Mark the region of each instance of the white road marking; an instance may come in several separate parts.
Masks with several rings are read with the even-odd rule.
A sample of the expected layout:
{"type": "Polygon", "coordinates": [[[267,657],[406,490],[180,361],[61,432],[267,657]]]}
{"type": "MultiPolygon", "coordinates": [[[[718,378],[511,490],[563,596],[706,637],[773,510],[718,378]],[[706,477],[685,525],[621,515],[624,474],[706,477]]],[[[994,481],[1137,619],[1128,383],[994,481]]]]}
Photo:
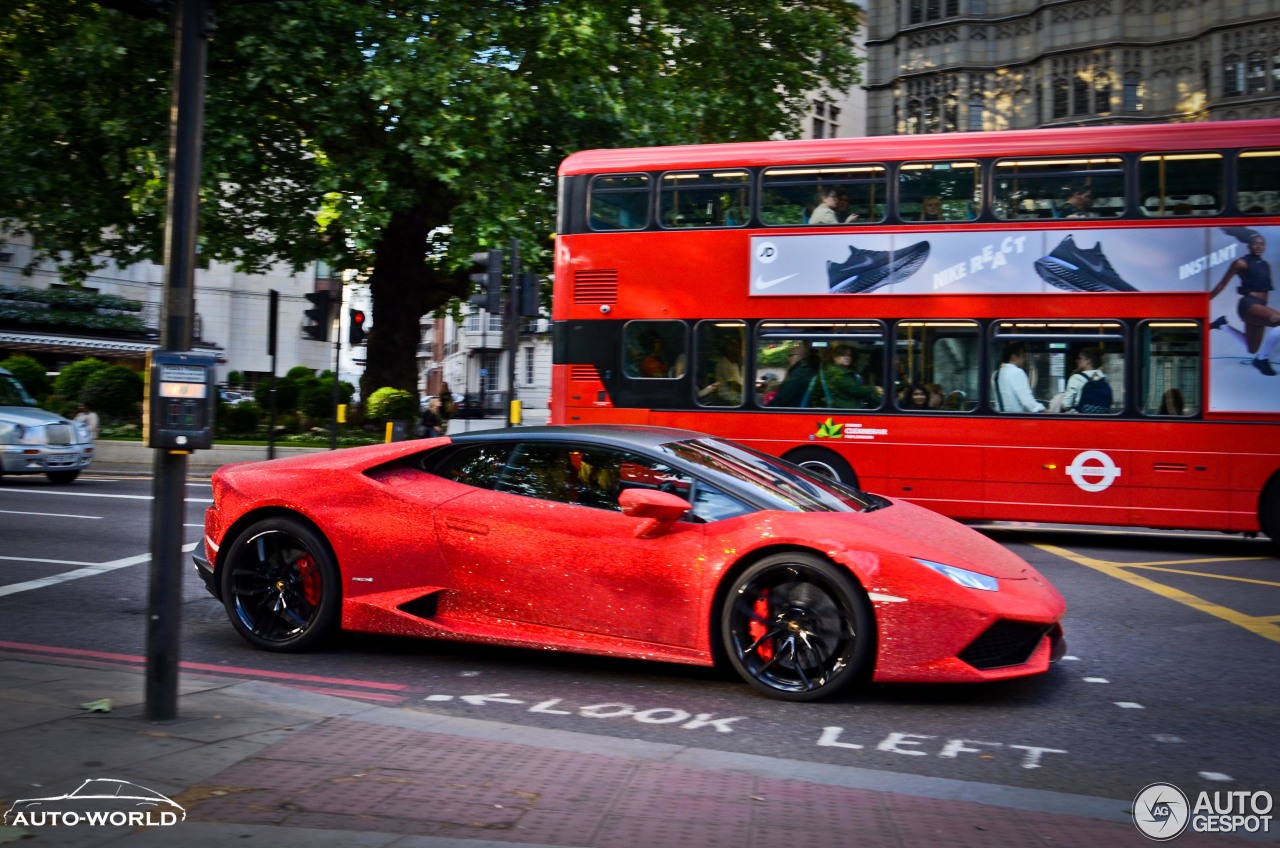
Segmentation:
{"type": "Polygon", "coordinates": [[[1123,709],[1145,709],[1142,705],[1134,702],[1115,702],[1115,705],[1123,709]]]}
{"type": "MultiPolygon", "coordinates": [[[[15,557],[0,557],[2,560],[85,566],[76,570],[21,583],[0,587],[0,597],[50,586],[147,562],[151,561],[151,554],[147,553],[108,562],[94,564],[65,561],[15,557]]],[[[183,546],[182,551],[189,554],[200,543],[194,542],[183,546]]]]}
{"type": "Polygon", "coordinates": [[[1088,683],[1109,683],[1109,679],[1098,677],[1087,677],[1082,680],[1088,683]]]}
{"type": "MultiPolygon", "coordinates": [[[[153,495],[132,495],[99,493],[31,488],[20,489],[25,494],[42,494],[78,497],[107,498],[140,500],[153,501],[153,495]]],[[[187,497],[186,502],[207,503],[212,503],[212,498],[195,498],[187,497]]]]}
{"type": "Polygon", "coordinates": [[[0,510],[0,514],[25,515],[45,517],[74,518],[89,519],[100,520],[103,516],[51,513],[37,512],[30,512],[10,510],[0,510]]]}
{"type": "Polygon", "coordinates": [[[1222,773],[1214,772],[1198,772],[1199,776],[1207,780],[1222,782],[1229,782],[1234,781],[1234,778],[1222,773]]]}

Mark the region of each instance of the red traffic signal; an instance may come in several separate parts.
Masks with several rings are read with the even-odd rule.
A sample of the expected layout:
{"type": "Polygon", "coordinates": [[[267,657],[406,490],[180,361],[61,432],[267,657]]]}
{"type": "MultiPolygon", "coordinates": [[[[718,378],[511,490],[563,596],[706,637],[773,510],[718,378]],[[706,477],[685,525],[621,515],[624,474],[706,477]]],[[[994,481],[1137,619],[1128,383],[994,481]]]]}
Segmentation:
{"type": "Polygon", "coordinates": [[[353,347],[357,346],[363,343],[366,335],[365,329],[366,315],[364,311],[355,309],[349,309],[349,344],[353,347]]]}

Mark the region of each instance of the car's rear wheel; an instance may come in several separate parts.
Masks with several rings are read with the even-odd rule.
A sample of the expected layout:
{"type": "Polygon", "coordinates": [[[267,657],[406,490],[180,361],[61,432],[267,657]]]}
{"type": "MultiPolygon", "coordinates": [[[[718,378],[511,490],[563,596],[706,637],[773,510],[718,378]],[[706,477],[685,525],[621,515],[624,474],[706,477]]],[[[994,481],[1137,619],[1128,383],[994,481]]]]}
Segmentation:
{"type": "Polygon", "coordinates": [[[340,596],[339,570],[329,546],[315,530],[297,519],[272,518],[257,522],[240,533],[225,551],[220,573],[221,594],[230,620],[241,636],[256,647],[279,652],[301,651],[315,646],[336,631],[339,622],[340,596]]]}
{"type": "Polygon", "coordinates": [[[53,483],[59,485],[64,485],[69,484],[77,478],[80,473],[78,469],[69,471],[54,471],[46,472],[47,478],[53,483]]]}
{"type": "Polygon", "coordinates": [[[771,555],[747,569],[731,585],[721,612],[721,637],[732,667],[751,685],[768,696],[790,701],[812,701],[832,695],[868,673],[874,656],[875,631],[873,612],[866,594],[844,570],[814,555],[800,552],[771,555]]]}

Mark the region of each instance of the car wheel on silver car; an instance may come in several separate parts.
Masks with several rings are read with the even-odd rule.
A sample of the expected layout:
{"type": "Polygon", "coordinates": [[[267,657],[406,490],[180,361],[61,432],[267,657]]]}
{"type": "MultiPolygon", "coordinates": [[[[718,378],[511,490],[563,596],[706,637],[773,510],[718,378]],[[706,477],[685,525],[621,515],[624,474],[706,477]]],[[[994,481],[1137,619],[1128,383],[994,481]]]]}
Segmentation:
{"type": "Polygon", "coordinates": [[[807,553],[785,553],[769,556],[747,569],[732,583],[721,612],[721,636],[732,666],[751,685],[769,696],[788,701],[810,701],[827,697],[868,674],[874,655],[875,634],[872,607],[865,593],[844,570],[820,558],[807,553]]]}
{"type": "Polygon", "coordinates": [[[337,630],[340,608],[339,570],[329,546],[313,529],[299,521],[287,518],[270,518],[255,523],[240,533],[224,553],[221,568],[221,595],[232,625],[251,644],[264,649],[285,652],[301,651],[315,646],[337,630]]]}

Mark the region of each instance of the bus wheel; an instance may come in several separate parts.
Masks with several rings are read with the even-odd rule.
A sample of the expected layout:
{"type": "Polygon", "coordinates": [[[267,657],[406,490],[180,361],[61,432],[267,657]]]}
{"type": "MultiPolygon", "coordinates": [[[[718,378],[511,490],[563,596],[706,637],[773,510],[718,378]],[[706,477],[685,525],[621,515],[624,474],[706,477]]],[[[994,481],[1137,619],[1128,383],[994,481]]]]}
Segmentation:
{"type": "Polygon", "coordinates": [[[1259,510],[1259,517],[1262,530],[1272,541],[1275,546],[1280,547],[1280,476],[1270,482],[1264,490],[1259,510]]]}
{"type": "Polygon", "coordinates": [[[858,486],[857,476],[849,463],[833,451],[827,449],[814,447],[801,447],[786,454],[783,458],[806,469],[812,473],[830,478],[854,487],[858,486]]]}

